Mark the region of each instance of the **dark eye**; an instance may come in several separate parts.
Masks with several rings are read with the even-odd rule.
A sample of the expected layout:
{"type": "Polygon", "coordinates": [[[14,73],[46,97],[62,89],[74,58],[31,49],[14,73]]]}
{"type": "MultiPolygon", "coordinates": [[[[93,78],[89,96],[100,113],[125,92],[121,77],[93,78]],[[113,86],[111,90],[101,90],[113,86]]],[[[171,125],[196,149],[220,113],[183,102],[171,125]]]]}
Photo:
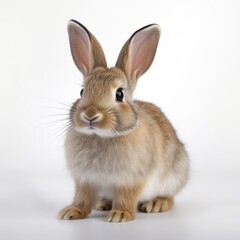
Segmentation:
{"type": "Polygon", "coordinates": [[[121,102],[123,101],[124,95],[123,90],[124,89],[120,88],[118,90],[117,88],[116,95],[116,101],[121,102]]]}
{"type": "Polygon", "coordinates": [[[80,92],[80,96],[82,96],[83,92],[83,88],[80,92]]]}

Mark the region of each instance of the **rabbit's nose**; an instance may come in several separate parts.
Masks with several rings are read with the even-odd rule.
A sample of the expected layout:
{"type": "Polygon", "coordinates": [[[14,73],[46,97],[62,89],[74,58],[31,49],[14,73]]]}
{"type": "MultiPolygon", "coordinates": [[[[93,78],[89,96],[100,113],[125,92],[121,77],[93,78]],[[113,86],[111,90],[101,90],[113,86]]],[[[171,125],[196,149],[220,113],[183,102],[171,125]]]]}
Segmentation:
{"type": "Polygon", "coordinates": [[[97,114],[93,116],[89,116],[85,113],[83,113],[85,112],[81,113],[81,118],[83,121],[90,122],[95,122],[100,120],[101,116],[100,112],[99,114],[98,112],[97,114]]]}
{"type": "Polygon", "coordinates": [[[103,116],[102,115],[96,107],[92,105],[91,105],[85,109],[80,115],[80,118],[84,121],[88,123],[91,123],[96,122],[101,120],[103,116]]]}

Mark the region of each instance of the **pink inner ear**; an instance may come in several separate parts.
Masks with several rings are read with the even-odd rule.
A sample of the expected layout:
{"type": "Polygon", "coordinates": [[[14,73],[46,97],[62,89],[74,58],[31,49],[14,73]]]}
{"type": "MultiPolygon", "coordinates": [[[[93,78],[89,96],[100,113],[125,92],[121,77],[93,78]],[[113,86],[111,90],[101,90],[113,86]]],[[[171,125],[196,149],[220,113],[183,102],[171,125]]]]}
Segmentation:
{"type": "Polygon", "coordinates": [[[83,74],[85,76],[90,72],[92,67],[91,50],[91,46],[89,37],[86,31],[74,22],[71,22],[69,26],[69,34],[71,50],[73,58],[75,63],[78,68],[83,74]]]}
{"type": "Polygon", "coordinates": [[[151,27],[136,33],[132,40],[130,47],[131,70],[131,77],[135,74],[140,75],[144,73],[150,66],[153,60],[155,53],[156,48],[158,43],[158,38],[156,41],[156,37],[154,35],[155,31],[153,27],[151,27]]]}

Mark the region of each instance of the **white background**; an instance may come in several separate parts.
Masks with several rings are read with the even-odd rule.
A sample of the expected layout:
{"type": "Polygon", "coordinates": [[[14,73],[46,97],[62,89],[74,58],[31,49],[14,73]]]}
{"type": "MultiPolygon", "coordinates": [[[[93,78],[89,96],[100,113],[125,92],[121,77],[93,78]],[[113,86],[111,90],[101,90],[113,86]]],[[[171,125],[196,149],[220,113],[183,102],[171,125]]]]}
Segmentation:
{"type": "Polygon", "coordinates": [[[240,13],[240,3],[236,0],[167,1],[157,0],[127,0],[115,1],[97,0],[59,1],[55,0],[27,1],[0,0],[0,111],[0,239],[7,239],[176,239],[214,239],[239,239],[240,201],[240,153],[239,149],[240,137],[240,13]],[[78,97],[81,89],[82,77],[75,67],[70,54],[66,25],[69,19],[75,19],[81,22],[98,38],[104,49],[110,66],[114,64],[121,47],[134,31],[150,23],[158,23],[162,29],[162,34],[154,63],[148,72],[140,79],[135,94],[135,98],[153,102],[162,108],[175,127],[180,137],[185,144],[191,159],[191,178],[186,189],[177,196],[175,208],[170,213],[147,215],[138,213],[136,221],[125,224],[109,224],[104,221],[105,213],[99,214],[95,212],[86,220],[70,222],[58,221],[56,215],[61,208],[70,203],[73,195],[73,183],[66,169],[63,149],[65,120],[68,107],[78,97]]]}

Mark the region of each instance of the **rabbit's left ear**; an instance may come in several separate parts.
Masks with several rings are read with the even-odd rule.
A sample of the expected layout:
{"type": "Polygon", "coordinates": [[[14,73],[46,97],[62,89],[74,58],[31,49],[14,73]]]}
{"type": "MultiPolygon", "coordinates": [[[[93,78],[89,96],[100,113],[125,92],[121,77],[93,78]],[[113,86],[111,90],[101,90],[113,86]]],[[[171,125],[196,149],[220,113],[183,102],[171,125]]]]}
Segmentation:
{"type": "Polygon", "coordinates": [[[160,27],[156,24],[151,24],[140,29],[135,32],[124,45],[121,50],[118,58],[116,63],[116,67],[118,67],[122,69],[126,75],[129,81],[130,86],[133,90],[135,87],[137,78],[146,72],[151,65],[153,61],[157,48],[160,36],[160,27]]]}

